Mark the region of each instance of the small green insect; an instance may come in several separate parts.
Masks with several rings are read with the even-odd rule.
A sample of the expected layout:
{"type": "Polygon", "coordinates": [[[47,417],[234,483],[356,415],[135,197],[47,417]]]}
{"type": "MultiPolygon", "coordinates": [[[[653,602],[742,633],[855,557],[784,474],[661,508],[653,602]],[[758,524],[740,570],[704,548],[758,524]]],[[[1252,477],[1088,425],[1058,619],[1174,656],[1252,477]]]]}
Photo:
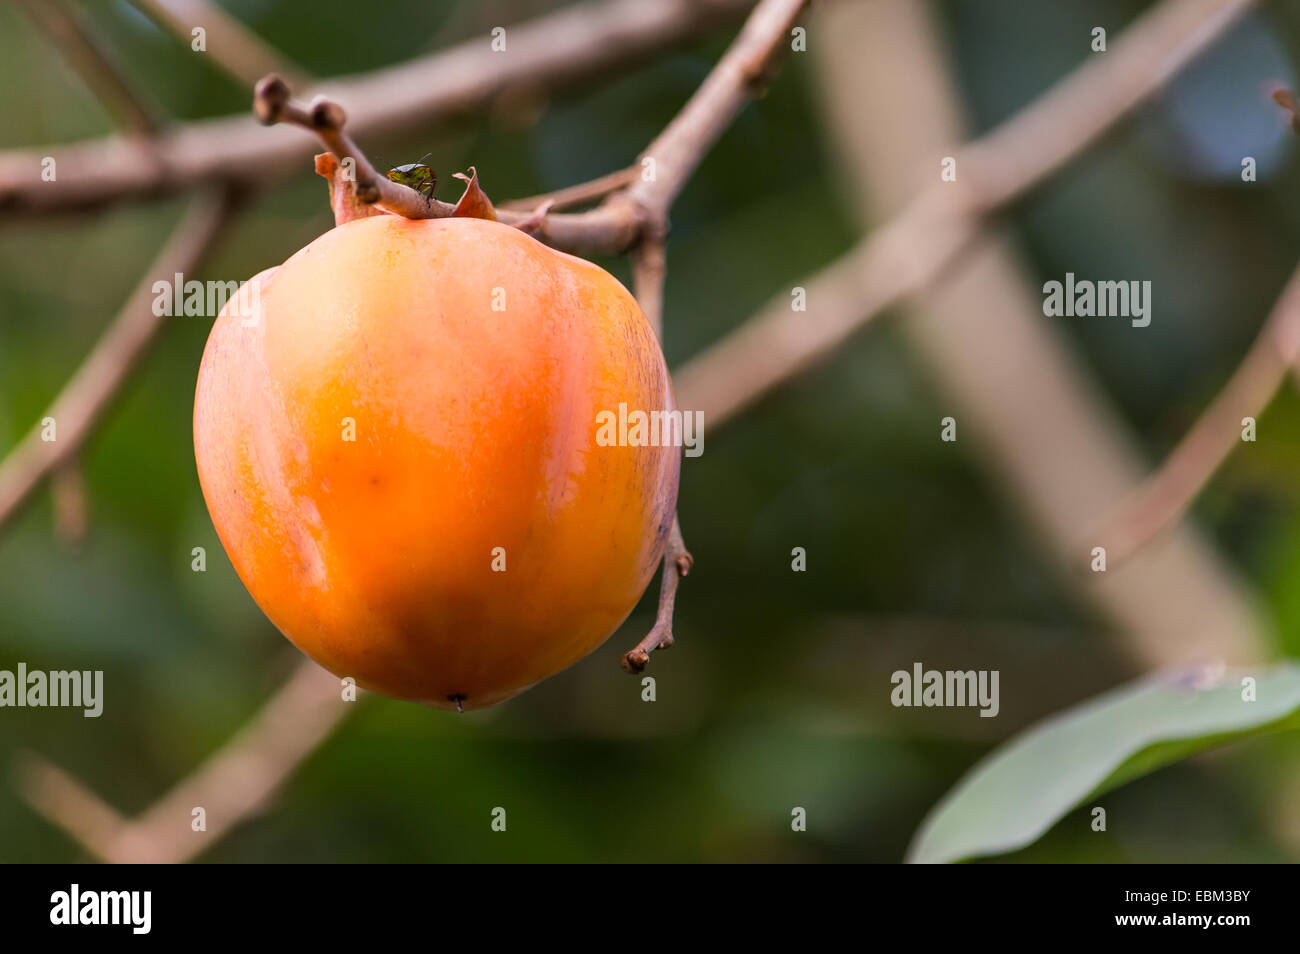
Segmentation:
{"type": "Polygon", "coordinates": [[[390,168],[385,176],[390,180],[411,188],[428,199],[432,199],[436,185],[437,179],[436,173],[422,161],[430,155],[428,153],[418,161],[390,168]]]}

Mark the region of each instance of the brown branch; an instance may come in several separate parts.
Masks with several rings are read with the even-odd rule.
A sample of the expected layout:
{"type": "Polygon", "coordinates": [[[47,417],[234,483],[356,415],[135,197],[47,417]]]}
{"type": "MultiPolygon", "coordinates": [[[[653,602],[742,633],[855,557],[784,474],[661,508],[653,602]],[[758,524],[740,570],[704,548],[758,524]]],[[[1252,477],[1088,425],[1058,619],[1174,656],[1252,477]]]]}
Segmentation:
{"type": "Polygon", "coordinates": [[[545,206],[550,211],[560,211],[600,200],[632,183],[640,173],[639,167],[633,166],[613,172],[592,180],[543,194],[507,201],[498,206],[498,210],[509,210],[525,212],[533,212],[545,206]]]}
{"type": "Polygon", "coordinates": [[[633,293],[657,337],[662,341],[663,333],[663,298],[666,275],[666,237],[661,228],[657,230],[648,228],[642,235],[640,241],[630,252],[633,275],[633,293]]]}
{"type": "Polygon", "coordinates": [[[192,30],[200,26],[205,32],[206,53],[229,75],[246,87],[252,87],[264,74],[277,73],[300,87],[312,82],[309,74],[263,40],[255,33],[216,4],[205,0],[129,0],[132,4],[158,23],[171,31],[188,46],[192,43],[192,30]]]}
{"type": "Polygon", "coordinates": [[[937,277],[974,235],[976,222],[947,203],[945,196],[935,195],[913,205],[836,261],[798,285],[805,289],[808,311],[794,311],[790,293],[780,294],[756,314],[675,371],[674,379],[682,407],[701,412],[710,429],[722,425],[761,397],[813,367],[890,306],[925,287],[937,277]]]}
{"type": "Polygon", "coordinates": [[[260,711],[214,755],[138,818],[126,820],[67,773],[28,753],[18,764],[19,792],[34,809],[69,833],[88,850],[103,860],[119,863],[180,863],[194,858],[247,817],[263,809],[291,773],[306,759],[352,710],[353,703],[342,701],[340,680],[305,660],[260,711]],[[207,831],[192,831],[191,822],[193,808],[205,809],[207,831]]]}
{"type": "Polygon", "coordinates": [[[651,219],[666,218],[670,206],[703,158],[745,103],[761,90],[785,42],[789,42],[792,27],[809,0],[763,0],[747,20],[740,34],[680,112],[642,154],[641,159],[653,161],[653,178],[643,178],[629,190],[631,198],[646,209],[651,219]]]}
{"type": "MultiPolygon", "coordinates": [[[[356,117],[349,129],[354,138],[408,133],[413,126],[430,126],[483,111],[505,93],[526,86],[551,90],[574,86],[602,72],[627,68],[653,54],[736,19],[753,5],[753,0],[604,0],[598,3],[582,3],[510,28],[508,53],[493,53],[489,38],[482,36],[415,61],[365,74],[326,81],[320,89],[356,117]]],[[[292,130],[266,129],[247,116],[197,121],[166,130],[148,148],[135,137],[116,136],[61,146],[0,152],[0,213],[12,216],[95,208],[116,201],[176,193],[207,182],[231,182],[262,187],[307,169],[315,148],[292,130]],[[43,157],[57,159],[58,181],[41,180],[43,157]]]]}
{"type": "Polygon", "coordinates": [[[233,212],[234,202],[229,192],[203,193],[195,202],[93,350],[41,418],[54,420],[54,440],[43,440],[45,429],[39,422],[0,463],[0,527],[12,517],[46,477],[77,454],[124,385],[133,369],[168,319],[154,314],[154,280],[197,269],[216,241],[233,212]]]}
{"type": "Polygon", "coordinates": [[[105,47],[97,39],[83,11],[70,5],[63,0],[16,0],[17,4],[29,17],[58,47],[64,58],[81,78],[88,89],[97,97],[114,120],[137,135],[147,135],[155,132],[160,125],[156,111],[126,79],[120,66],[105,47]]]}
{"type": "MultiPolygon", "coordinates": [[[[810,368],[879,313],[929,285],[979,233],[985,218],[1047,179],[1120,121],[1209,44],[1253,0],[1166,0],[1131,26],[1105,54],[1091,59],[993,131],[956,151],[958,182],[933,183],[863,241],[813,277],[799,283],[808,290],[809,312],[793,312],[788,294],[780,295],[757,315],[695,357],[673,375],[684,407],[701,410],[714,428],[763,395],[810,368]]],[[[928,175],[937,179],[938,157],[928,175]]]]}
{"type": "MultiPolygon", "coordinates": [[[[352,167],[354,198],[362,204],[377,204],[390,211],[411,219],[442,218],[454,216],[457,206],[422,194],[379,173],[344,129],[347,119],[341,105],[319,96],[306,109],[291,102],[289,88],[279,76],[263,77],[255,89],[253,108],[258,120],[268,125],[287,123],[314,133],[341,165],[352,167]]],[[[626,250],[638,239],[642,226],[636,205],[614,198],[596,210],[575,214],[528,213],[502,210],[497,215],[498,221],[524,229],[537,238],[559,249],[577,253],[618,253],[626,250]]]]}
{"type": "Polygon", "coordinates": [[[987,210],[1005,204],[1064,165],[1085,145],[1101,137],[1121,118],[1143,102],[1210,45],[1257,0],[1166,0],[1137,19],[1103,57],[1094,55],[1050,91],[964,151],[959,162],[959,178],[969,179],[974,166],[982,203],[987,210]]]}
{"type": "Polygon", "coordinates": [[[12,769],[17,792],[33,809],[52,823],[62,828],[95,857],[105,859],[111,857],[116,841],[126,824],[125,819],[74,776],[33,753],[20,751],[15,757],[12,769]]]}
{"type": "Polygon", "coordinates": [[[1105,546],[1109,568],[1113,569],[1169,527],[1177,523],[1240,440],[1243,418],[1260,415],[1300,356],[1300,268],[1290,278],[1258,336],[1231,378],[1156,472],[1115,509],[1094,537],[1080,544],[1085,551],[1095,545],[1105,546]]]}

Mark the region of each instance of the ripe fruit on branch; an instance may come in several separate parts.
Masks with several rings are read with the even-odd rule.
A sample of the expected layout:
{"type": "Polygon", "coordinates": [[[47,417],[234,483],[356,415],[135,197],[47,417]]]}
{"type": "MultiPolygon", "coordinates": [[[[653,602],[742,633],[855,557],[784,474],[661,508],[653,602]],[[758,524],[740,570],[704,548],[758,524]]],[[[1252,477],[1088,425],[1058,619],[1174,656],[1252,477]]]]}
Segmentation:
{"type": "Polygon", "coordinates": [[[201,364],[195,404],[195,449],[203,492],[219,536],[241,579],[266,614],[293,643],[328,670],[384,694],[446,708],[476,708],[500,702],[566,667],[599,646],[630,612],[657,569],[675,513],[680,449],[672,446],[610,447],[597,442],[597,414],[620,406],[662,411],[675,405],[657,338],[631,295],[600,267],[544,246],[517,229],[481,218],[411,219],[383,214],[346,222],[247,284],[216,320],[201,364]]]}

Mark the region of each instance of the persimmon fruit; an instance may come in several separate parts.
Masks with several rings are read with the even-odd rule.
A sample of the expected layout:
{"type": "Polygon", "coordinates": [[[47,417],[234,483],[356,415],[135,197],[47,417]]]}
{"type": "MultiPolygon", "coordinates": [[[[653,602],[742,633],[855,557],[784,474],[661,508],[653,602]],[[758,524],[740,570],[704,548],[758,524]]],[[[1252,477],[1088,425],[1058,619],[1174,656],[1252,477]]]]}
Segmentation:
{"type": "Polygon", "coordinates": [[[500,223],[474,218],[411,220],[385,213],[340,225],[242,287],[215,321],[201,364],[195,400],[194,437],[200,484],[218,535],[239,576],[261,609],[288,639],[327,670],[383,694],[445,708],[479,708],[500,702],[574,663],[600,645],[632,611],[663,556],[676,505],[681,448],[672,446],[605,446],[597,440],[597,414],[619,408],[672,409],[674,396],[657,337],[631,295],[606,271],[500,223]]]}

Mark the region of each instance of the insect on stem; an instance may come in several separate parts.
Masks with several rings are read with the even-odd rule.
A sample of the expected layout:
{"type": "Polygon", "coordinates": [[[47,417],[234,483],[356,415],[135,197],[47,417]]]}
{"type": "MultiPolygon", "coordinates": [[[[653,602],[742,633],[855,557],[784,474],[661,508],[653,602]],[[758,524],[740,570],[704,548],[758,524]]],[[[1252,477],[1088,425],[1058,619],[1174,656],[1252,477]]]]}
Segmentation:
{"type": "Polygon", "coordinates": [[[437,181],[436,174],[423,160],[419,161],[390,168],[385,177],[392,181],[408,187],[425,197],[426,202],[432,200],[437,181]]]}

